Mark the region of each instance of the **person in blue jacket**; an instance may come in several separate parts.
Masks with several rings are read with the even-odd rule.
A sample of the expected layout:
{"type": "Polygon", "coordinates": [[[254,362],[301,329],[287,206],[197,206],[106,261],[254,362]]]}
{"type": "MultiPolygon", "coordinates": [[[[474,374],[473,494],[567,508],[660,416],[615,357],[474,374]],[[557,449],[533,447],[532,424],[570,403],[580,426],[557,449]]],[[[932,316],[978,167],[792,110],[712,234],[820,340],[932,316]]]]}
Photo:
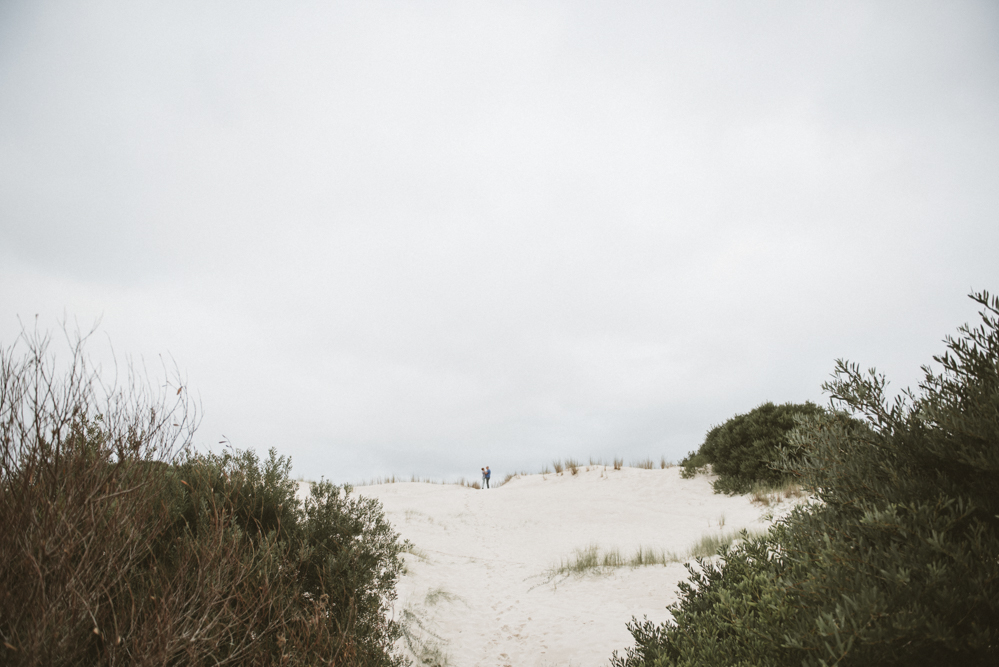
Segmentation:
{"type": "Polygon", "coordinates": [[[486,489],[490,488],[489,486],[489,481],[491,476],[491,472],[489,466],[485,466],[484,477],[485,487],[486,489]]]}

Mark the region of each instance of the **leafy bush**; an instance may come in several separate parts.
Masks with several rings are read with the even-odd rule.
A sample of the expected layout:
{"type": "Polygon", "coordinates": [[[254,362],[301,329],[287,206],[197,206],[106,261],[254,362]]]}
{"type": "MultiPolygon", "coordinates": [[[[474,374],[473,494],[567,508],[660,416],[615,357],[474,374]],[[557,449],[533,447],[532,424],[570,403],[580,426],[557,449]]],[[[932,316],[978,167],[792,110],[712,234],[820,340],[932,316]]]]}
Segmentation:
{"type": "Polygon", "coordinates": [[[695,452],[690,452],[680,463],[681,468],[680,473],[681,477],[685,479],[690,479],[703,472],[706,472],[710,463],[707,456],[700,451],[695,452]]]}
{"type": "Polygon", "coordinates": [[[350,485],[337,486],[325,481],[313,484],[304,504],[296,498],[298,483],[290,478],[291,461],[271,450],[263,466],[252,451],[232,451],[190,458],[174,467],[175,474],[184,480],[181,487],[174,485],[174,525],[196,540],[220,512],[247,543],[260,552],[270,549],[275,540],[280,551],[275,578],[285,575],[285,592],[292,599],[284,619],[296,626],[298,660],[303,663],[342,655],[347,664],[378,665],[399,662],[389,654],[399,630],[387,620],[396,582],[403,566],[400,554],[406,546],[387,523],[376,500],[350,495],[350,485]]]}
{"type": "Polygon", "coordinates": [[[263,464],[249,451],[193,456],[189,447],[196,419],[180,391],[154,395],[134,380],[123,389],[105,386],[85,362],[82,340],[74,344],[69,362],[61,367],[47,354],[48,338],[24,334],[19,342],[29,348],[22,359],[14,346],[0,352],[0,636],[3,665],[290,664],[391,665],[400,661],[389,653],[397,632],[385,613],[401,568],[401,545],[374,501],[349,496],[349,488],[318,483],[303,505],[295,497],[296,483],[289,479],[290,462],[272,452],[263,464]]]}
{"type": "Polygon", "coordinates": [[[983,306],[979,328],[960,327],[958,339],[946,338],[947,353],[934,359],[943,367],[939,375],[925,367],[920,392],[889,401],[883,377],[837,361],[835,378],[824,386],[838,412],[810,415],[793,433],[782,463],[818,500],[776,524],[767,535],[721,551],[718,563],[702,561],[681,588],[681,600],[670,608],[674,621],[663,625],[634,621],[629,626],[637,645],[611,662],[618,667],[721,664],[732,665],[999,665],[999,486],[995,483],[999,466],[999,301],[984,292],[971,297],[983,306]]]}
{"type": "Polygon", "coordinates": [[[823,409],[812,403],[775,405],[768,401],[746,414],[738,415],[709,431],[698,452],[689,454],[681,463],[684,468],[681,474],[687,479],[708,464],[718,477],[713,484],[716,491],[730,493],[748,493],[756,482],[774,486],[786,481],[786,474],[774,466],[775,462],[787,445],[787,434],[796,426],[796,418],[819,414],[823,409]]]}

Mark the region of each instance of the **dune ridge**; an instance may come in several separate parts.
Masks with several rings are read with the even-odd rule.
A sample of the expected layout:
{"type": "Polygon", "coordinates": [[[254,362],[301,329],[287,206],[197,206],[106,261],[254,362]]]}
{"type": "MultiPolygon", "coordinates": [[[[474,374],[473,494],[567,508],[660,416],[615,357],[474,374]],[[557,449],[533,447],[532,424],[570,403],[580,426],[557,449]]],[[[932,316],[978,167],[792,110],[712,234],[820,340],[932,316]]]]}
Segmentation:
{"type": "Polygon", "coordinates": [[[395,614],[406,630],[400,646],[417,665],[450,665],[454,667],[536,667],[606,665],[612,653],[632,643],[625,624],[634,616],[660,622],[668,619],[667,605],[676,599],[677,585],[687,574],[681,563],[589,569],[580,576],[557,568],[586,550],[618,553],[625,562],[640,550],[685,555],[706,536],[720,538],[742,529],[764,531],[771,508],[752,503],[749,497],[713,494],[709,476],[681,479],[678,468],[648,469],[583,466],[578,473],[519,475],[497,489],[477,490],[465,486],[404,482],[359,487],[353,492],[380,500],[391,523],[415,548],[406,557],[407,572],[399,583],[395,614]]]}

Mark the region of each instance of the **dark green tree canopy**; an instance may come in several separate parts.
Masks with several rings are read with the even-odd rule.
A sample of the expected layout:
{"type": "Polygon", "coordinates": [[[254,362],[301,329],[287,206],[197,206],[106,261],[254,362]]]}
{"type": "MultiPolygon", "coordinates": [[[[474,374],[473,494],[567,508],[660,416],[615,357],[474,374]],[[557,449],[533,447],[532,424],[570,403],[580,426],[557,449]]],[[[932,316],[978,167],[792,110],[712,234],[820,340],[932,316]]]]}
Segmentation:
{"type": "Polygon", "coordinates": [[[796,419],[821,413],[823,409],[812,403],[775,405],[769,401],[747,413],[738,415],[709,431],[701,447],[681,462],[686,477],[709,463],[718,477],[714,484],[715,491],[730,493],[747,493],[756,484],[775,486],[788,479],[787,473],[776,466],[776,462],[788,444],[787,436],[796,425],[796,419]]]}
{"type": "Polygon", "coordinates": [[[801,418],[776,464],[803,484],[814,500],[777,523],[765,537],[746,540],[714,562],[702,561],[681,588],[681,600],[670,607],[674,621],[661,625],[635,621],[629,626],[637,645],[611,662],[618,667],[650,667],[710,665],[848,666],[999,665],[999,361],[999,300],[984,292],[970,296],[982,307],[979,327],[961,326],[958,336],[945,338],[947,352],[934,358],[939,370],[926,369],[918,390],[889,398],[885,377],[838,361],[833,379],[823,387],[831,396],[833,409],[801,418]]]}

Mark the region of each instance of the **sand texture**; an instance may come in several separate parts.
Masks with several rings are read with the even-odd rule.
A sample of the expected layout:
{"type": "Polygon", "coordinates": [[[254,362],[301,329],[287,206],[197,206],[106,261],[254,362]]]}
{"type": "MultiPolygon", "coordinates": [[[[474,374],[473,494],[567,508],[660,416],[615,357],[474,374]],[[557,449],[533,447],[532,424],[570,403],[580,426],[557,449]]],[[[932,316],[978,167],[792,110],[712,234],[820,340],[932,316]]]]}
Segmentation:
{"type": "Polygon", "coordinates": [[[575,551],[596,545],[603,551],[615,549],[628,558],[641,546],[684,553],[706,534],[764,528],[766,508],[750,503],[749,498],[714,494],[705,475],[684,481],[677,468],[651,469],[589,467],[574,477],[568,473],[516,477],[496,490],[477,490],[463,486],[420,483],[396,483],[357,487],[354,492],[380,500],[392,525],[415,546],[414,553],[405,555],[407,571],[399,583],[394,615],[407,629],[401,644],[416,665],[450,665],[457,667],[605,666],[613,652],[632,644],[625,623],[635,616],[664,622],[668,617],[665,607],[676,599],[677,583],[688,576],[682,564],[614,568],[580,575],[551,577],[550,569],[575,551]]]}

